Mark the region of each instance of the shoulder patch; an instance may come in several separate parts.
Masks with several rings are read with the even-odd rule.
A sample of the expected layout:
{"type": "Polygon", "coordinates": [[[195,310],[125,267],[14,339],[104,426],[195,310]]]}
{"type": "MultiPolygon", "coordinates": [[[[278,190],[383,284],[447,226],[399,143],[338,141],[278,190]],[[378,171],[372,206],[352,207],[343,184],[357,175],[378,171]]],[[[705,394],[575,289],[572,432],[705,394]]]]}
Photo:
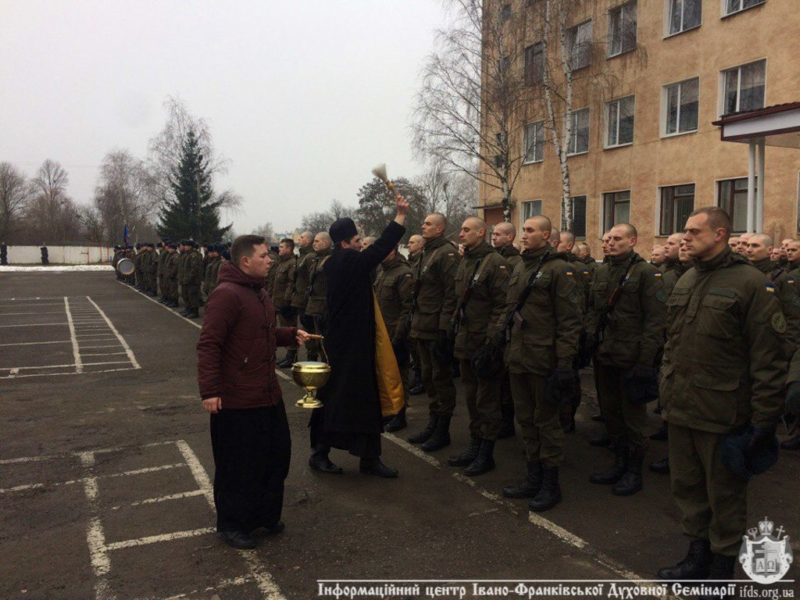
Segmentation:
{"type": "Polygon", "coordinates": [[[506,265],[498,265],[498,268],[502,270],[506,270],[506,265]]]}
{"type": "Polygon", "coordinates": [[[765,283],[765,288],[767,292],[771,293],[775,293],[775,286],[772,282],[769,282],[765,283]]]}
{"type": "Polygon", "coordinates": [[[412,277],[412,273],[407,273],[403,276],[407,278],[408,278],[412,277]]]}
{"type": "Polygon", "coordinates": [[[786,333],[787,325],[783,312],[779,311],[772,315],[771,321],[771,325],[774,331],[780,334],[786,333]]]}
{"type": "Polygon", "coordinates": [[[566,271],[565,270],[565,275],[571,277],[574,275],[573,271],[568,271],[570,270],[566,271]]]}
{"type": "Polygon", "coordinates": [[[664,275],[660,272],[656,272],[653,274],[656,279],[660,278],[664,275]]]}

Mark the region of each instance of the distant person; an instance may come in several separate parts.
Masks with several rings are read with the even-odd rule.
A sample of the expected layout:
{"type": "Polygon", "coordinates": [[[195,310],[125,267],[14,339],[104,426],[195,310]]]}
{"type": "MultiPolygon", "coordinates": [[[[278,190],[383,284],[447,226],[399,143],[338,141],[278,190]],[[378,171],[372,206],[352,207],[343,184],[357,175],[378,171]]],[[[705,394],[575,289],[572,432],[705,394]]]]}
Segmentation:
{"type": "Polygon", "coordinates": [[[7,252],[7,246],[5,242],[1,242],[0,245],[0,266],[4,266],[8,265],[7,252]]]}
{"type": "Polygon", "coordinates": [[[275,346],[303,345],[308,339],[308,333],[293,327],[276,327],[274,305],[264,289],[265,278],[272,264],[264,237],[246,234],[236,239],[231,249],[232,261],[221,263],[217,285],[206,306],[203,326],[197,346],[198,382],[204,410],[210,413],[210,429],[215,467],[214,498],[217,514],[217,530],[221,538],[233,548],[252,549],[257,545],[253,533],[262,528],[268,534],[280,533],[284,526],[280,520],[283,504],[284,482],[289,470],[291,447],[290,432],[280,386],[275,371],[275,346]]]}
{"type": "Polygon", "coordinates": [[[41,260],[42,265],[49,265],[49,255],[47,246],[46,246],[43,241],[41,248],[40,246],[41,260]]]}

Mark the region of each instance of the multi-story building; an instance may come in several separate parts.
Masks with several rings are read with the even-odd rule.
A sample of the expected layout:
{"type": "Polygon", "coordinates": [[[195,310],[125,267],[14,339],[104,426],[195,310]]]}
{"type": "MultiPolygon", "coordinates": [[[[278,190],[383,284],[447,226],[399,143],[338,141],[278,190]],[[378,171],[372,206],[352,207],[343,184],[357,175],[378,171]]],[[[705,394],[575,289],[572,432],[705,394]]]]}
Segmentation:
{"type": "MultiPolygon", "coordinates": [[[[573,232],[590,243],[596,257],[602,232],[617,222],[632,222],[640,232],[640,251],[646,255],[650,245],[681,229],[689,212],[702,206],[718,205],[730,211],[736,232],[748,230],[748,199],[748,173],[752,168],[748,145],[721,140],[719,120],[730,115],[800,100],[800,4],[793,0],[598,0],[588,3],[569,26],[570,39],[594,42],[595,51],[576,57],[575,97],[572,106],[573,135],[569,142],[570,195],[574,212],[573,232]],[[611,83],[602,87],[581,83],[580,68],[589,61],[596,75],[611,83]]],[[[557,226],[561,212],[561,176],[558,158],[542,124],[547,116],[535,108],[514,126],[524,150],[520,173],[512,194],[512,221],[519,226],[526,217],[545,213],[557,226]]],[[[798,201],[800,194],[800,137],[795,136],[780,147],[766,146],[764,181],[752,180],[764,199],[761,220],[762,230],[777,239],[798,235],[798,201]]],[[[523,19],[541,0],[487,0],[486,11],[501,11],[505,20],[523,19]]],[[[483,184],[480,190],[481,206],[489,224],[502,220],[501,193],[483,184]]],[[[537,60],[537,27],[530,27],[524,41],[527,60],[537,60]]]]}

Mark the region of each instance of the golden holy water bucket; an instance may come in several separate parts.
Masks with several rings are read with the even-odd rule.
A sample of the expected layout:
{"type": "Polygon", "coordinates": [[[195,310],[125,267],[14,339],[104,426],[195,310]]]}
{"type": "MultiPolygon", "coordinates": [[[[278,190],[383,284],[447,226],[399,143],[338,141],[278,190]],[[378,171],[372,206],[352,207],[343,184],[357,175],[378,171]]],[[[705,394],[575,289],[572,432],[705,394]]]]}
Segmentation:
{"type": "Polygon", "coordinates": [[[306,390],[306,395],[296,402],[296,406],[303,408],[310,409],[320,408],[324,405],[316,398],[316,391],[325,385],[329,378],[331,372],[331,368],[327,363],[312,361],[295,362],[292,367],[292,373],[295,383],[306,390]]]}

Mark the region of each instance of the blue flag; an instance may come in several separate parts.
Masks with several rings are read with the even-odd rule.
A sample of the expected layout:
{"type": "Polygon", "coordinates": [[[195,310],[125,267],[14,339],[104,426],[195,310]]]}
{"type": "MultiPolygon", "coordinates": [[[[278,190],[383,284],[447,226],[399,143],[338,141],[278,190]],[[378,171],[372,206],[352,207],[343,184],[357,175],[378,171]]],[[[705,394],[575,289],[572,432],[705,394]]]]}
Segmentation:
{"type": "Polygon", "coordinates": [[[124,226],[123,235],[124,245],[126,246],[130,245],[128,243],[128,239],[129,233],[128,226],[126,223],[124,226]]]}

